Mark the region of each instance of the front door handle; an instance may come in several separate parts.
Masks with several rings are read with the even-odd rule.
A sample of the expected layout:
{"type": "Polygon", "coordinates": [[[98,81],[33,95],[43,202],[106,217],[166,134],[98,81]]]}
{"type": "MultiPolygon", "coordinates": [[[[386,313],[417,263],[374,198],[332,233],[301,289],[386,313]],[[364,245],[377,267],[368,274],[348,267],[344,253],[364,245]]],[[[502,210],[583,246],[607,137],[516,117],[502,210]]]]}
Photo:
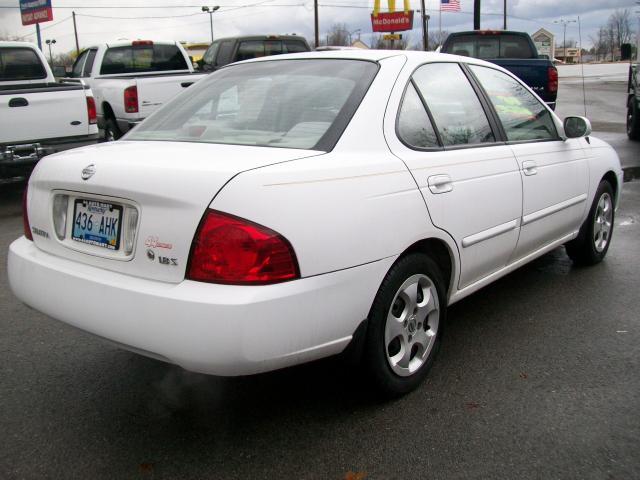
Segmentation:
{"type": "Polygon", "coordinates": [[[522,164],[522,170],[525,176],[537,175],[537,166],[536,162],[532,161],[524,161],[522,164]]]}
{"type": "Polygon", "coordinates": [[[21,107],[28,106],[29,104],[27,98],[17,97],[15,98],[10,99],[8,106],[11,107],[21,107]]]}
{"type": "Polygon", "coordinates": [[[431,192],[435,194],[447,193],[453,190],[453,184],[449,175],[444,174],[442,175],[436,175],[428,177],[428,185],[431,192]]]}

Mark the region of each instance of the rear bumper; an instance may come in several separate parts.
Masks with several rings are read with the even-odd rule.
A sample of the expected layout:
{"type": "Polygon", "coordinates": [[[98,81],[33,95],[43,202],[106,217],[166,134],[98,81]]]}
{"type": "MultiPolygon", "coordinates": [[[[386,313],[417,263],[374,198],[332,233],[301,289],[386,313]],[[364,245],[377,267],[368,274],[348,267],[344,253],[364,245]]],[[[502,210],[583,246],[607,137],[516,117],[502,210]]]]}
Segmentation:
{"type": "Polygon", "coordinates": [[[67,150],[97,143],[99,137],[98,133],[86,135],[51,139],[36,140],[28,142],[21,142],[11,145],[6,145],[0,146],[0,183],[6,183],[12,181],[23,180],[28,177],[36,163],[43,157],[47,155],[67,150]]]}
{"type": "Polygon", "coordinates": [[[341,271],[274,285],[246,287],[208,284],[190,281],[172,284],[142,279],[104,270],[57,257],[42,251],[22,236],[9,247],[8,274],[11,287],[17,297],[28,305],[52,317],[109,340],[138,353],[179,365],[188,370],[211,374],[230,376],[251,374],[280,368],[336,354],[346,347],[360,322],[365,319],[380,283],[394,259],[390,258],[341,271]]]}

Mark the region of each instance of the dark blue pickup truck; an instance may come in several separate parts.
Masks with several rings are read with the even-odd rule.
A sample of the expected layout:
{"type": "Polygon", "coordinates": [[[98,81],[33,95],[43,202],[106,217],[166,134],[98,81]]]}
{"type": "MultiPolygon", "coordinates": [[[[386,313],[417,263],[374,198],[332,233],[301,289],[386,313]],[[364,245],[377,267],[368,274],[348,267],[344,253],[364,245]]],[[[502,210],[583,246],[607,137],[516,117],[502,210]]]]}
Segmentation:
{"type": "Polygon", "coordinates": [[[558,86],[558,73],[556,68],[550,60],[538,56],[537,50],[529,35],[525,32],[478,30],[476,31],[458,32],[450,34],[442,46],[441,52],[478,58],[494,63],[510,71],[517,76],[541,97],[551,108],[555,109],[558,86]]]}

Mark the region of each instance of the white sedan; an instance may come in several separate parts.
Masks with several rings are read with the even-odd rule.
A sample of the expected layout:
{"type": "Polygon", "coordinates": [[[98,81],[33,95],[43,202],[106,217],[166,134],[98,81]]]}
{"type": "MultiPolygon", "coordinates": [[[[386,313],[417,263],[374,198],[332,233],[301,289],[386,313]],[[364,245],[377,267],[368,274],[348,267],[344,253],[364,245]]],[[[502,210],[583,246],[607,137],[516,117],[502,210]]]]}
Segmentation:
{"type": "Polygon", "coordinates": [[[44,158],[33,173],[25,197],[25,235],[10,245],[8,272],[13,291],[26,305],[136,352],[200,372],[231,377],[281,368],[348,351],[360,356],[374,384],[387,394],[405,394],[425,377],[440,344],[448,306],[561,244],[574,261],[592,265],[602,260],[610,246],[622,182],[620,162],[612,147],[592,136],[588,119],[570,116],[563,124],[523,82],[498,66],[471,58],[415,52],[349,50],[278,56],[240,63],[219,70],[185,91],[116,143],[91,146],[44,158]]]}

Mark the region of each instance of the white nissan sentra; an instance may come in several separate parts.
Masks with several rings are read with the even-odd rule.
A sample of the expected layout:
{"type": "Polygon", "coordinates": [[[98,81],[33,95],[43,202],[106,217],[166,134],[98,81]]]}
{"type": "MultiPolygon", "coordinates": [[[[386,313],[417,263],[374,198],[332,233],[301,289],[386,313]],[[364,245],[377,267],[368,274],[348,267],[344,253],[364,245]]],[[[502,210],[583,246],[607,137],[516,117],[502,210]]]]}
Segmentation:
{"type": "Polygon", "coordinates": [[[348,351],[359,352],[374,384],[388,394],[406,393],[424,378],[438,349],[448,306],[561,244],[574,261],[589,265],[601,261],[609,249],[623,177],[618,157],[609,145],[591,136],[590,123],[582,117],[569,117],[562,123],[526,85],[501,67],[471,58],[414,52],[351,50],[271,57],[225,67],[189,88],[117,142],[77,149],[44,158],[32,174],[25,197],[25,235],[10,245],[8,272],[12,289],[23,302],[44,313],[139,353],[179,365],[188,370],[226,376],[256,374],[348,351]]]}

